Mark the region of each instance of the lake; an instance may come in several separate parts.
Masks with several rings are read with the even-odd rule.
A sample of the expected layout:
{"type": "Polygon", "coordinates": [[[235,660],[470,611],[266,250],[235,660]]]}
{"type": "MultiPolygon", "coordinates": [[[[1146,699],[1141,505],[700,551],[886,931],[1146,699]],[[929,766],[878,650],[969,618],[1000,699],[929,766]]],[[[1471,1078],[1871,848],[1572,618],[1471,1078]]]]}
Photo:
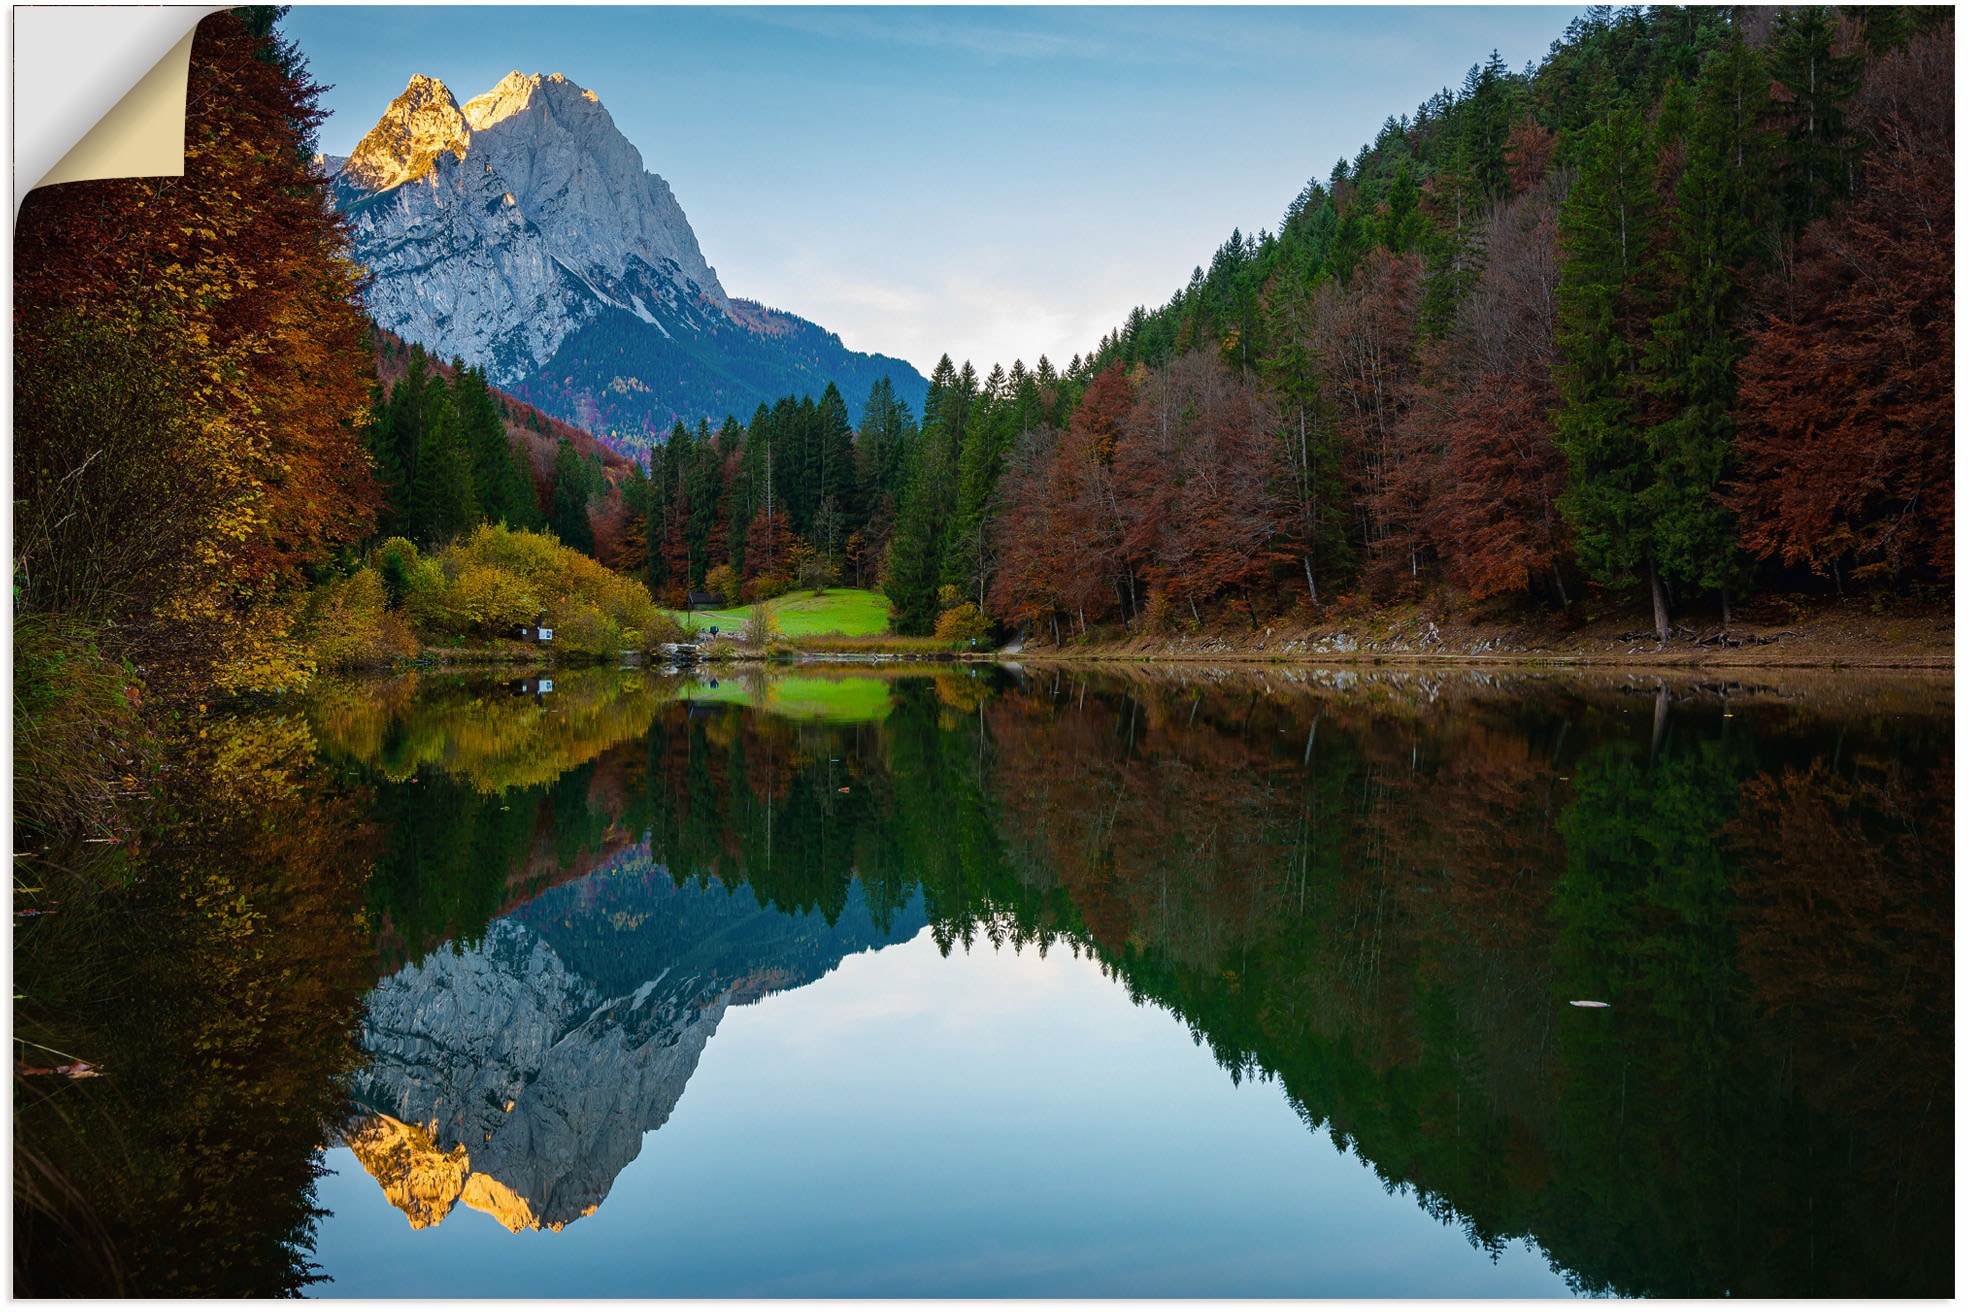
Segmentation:
{"type": "Polygon", "coordinates": [[[107,891],[16,929],[17,1028],[26,1041],[102,1062],[107,1079],[17,1082],[16,1267],[24,1289],[385,1297],[1950,1295],[1953,1290],[1953,697],[1951,680],[1773,672],[1691,678],[1543,671],[939,665],[696,674],[568,668],[540,681],[437,673],[320,684],[305,702],[204,717],[136,850],[74,853],[107,891]]]}

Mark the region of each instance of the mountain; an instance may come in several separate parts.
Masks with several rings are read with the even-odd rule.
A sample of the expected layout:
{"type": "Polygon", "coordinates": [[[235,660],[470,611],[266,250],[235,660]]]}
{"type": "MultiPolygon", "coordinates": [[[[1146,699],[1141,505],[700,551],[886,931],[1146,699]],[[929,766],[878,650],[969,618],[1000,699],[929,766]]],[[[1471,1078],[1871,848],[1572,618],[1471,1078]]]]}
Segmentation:
{"type": "Polygon", "coordinates": [[[641,855],[554,890],[490,925],[476,946],[441,949],[381,982],[368,999],[362,1042],[372,1060],[351,1082],[364,1114],[343,1131],[345,1142],[415,1228],[438,1224],[459,1202],[493,1216],[510,1230],[559,1228],[597,1209],[621,1170],[638,1155],[645,1134],[665,1124],[727,1009],[820,979],[849,955],[912,938],[927,922],[921,897],[887,918],[874,916],[857,883],[832,925],[817,911],[791,915],[760,904],[748,888],[674,883],[641,855]]]}
{"type": "Polygon", "coordinates": [[[493,384],[626,450],[641,449],[680,420],[747,418],[757,405],[790,393],[819,394],[831,380],[854,405],[884,375],[919,409],[928,383],[904,360],[849,351],[835,335],[801,318],[727,295],[666,181],[650,172],[594,94],[558,74],[526,76],[514,71],[489,92],[460,104],[440,80],[418,74],[348,157],[320,157],[333,179],[333,201],[350,221],[356,256],[372,273],[366,304],[378,324],[446,359],[457,357],[484,368],[493,384]]]}

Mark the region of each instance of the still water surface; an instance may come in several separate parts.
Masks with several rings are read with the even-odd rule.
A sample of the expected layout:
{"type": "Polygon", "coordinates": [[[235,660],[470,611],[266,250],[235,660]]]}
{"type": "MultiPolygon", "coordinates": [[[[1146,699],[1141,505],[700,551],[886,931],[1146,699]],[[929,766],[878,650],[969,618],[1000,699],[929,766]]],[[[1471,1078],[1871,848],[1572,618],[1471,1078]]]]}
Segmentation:
{"type": "MultiPolygon", "coordinates": [[[[314,945],[309,1055],[285,1088],[196,1089],[260,1120],[235,1187],[307,1200],[306,1165],[328,1132],[312,1219],[242,1203],[221,1224],[271,1227],[236,1256],[238,1290],[311,1260],[322,1296],[1406,1296],[1944,1294],[1952,1292],[1952,688],[1947,682],[1702,684],[1641,678],[1203,671],[1118,675],[952,668],[694,680],[648,672],[564,671],[552,688],[430,677],[324,686],[302,715],[229,722],[220,752],[265,772],[244,854],[279,887],[324,886],[338,858],[359,919],[323,892],[310,920],[265,887],[261,956],[287,932],[314,945]]],[[[224,1184],[189,1171],[163,1189],[224,1213],[224,1184]]]]}

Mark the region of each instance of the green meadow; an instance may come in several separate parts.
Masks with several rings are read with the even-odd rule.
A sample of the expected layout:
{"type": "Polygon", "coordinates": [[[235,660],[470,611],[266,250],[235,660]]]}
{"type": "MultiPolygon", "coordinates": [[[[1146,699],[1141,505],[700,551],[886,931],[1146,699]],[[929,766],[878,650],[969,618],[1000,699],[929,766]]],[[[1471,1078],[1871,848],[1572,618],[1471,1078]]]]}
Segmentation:
{"type": "MultiPolygon", "coordinates": [[[[788,638],[827,635],[854,637],[879,635],[888,632],[888,599],[880,593],[868,590],[833,588],[822,591],[794,591],[766,603],[781,633],[788,638]]],[[[724,610],[675,613],[686,626],[702,631],[716,626],[722,634],[739,634],[755,608],[748,606],[724,610]]]]}

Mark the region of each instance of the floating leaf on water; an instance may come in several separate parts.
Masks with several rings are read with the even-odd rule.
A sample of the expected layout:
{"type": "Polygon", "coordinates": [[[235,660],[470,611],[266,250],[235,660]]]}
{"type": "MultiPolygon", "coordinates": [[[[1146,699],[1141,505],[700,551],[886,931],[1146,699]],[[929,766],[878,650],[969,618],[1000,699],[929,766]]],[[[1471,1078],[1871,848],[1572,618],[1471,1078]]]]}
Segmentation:
{"type": "Polygon", "coordinates": [[[1582,1008],[1610,1008],[1612,1004],[1603,1001],[1589,1000],[1572,1000],[1569,1005],[1582,1008]]]}

